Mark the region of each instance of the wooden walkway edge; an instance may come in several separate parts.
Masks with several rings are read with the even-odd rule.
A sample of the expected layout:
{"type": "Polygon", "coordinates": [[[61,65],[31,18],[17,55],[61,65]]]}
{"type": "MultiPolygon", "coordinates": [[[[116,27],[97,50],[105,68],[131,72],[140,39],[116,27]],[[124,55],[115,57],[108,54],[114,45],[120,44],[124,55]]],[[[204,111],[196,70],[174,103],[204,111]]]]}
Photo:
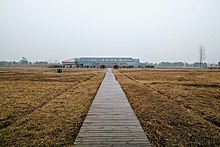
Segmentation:
{"type": "Polygon", "coordinates": [[[92,104],[84,122],[76,139],[73,146],[80,147],[138,147],[146,147],[151,145],[144,132],[130,105],[121,87],[116,80],[110,68],[108,70],[105,77],[100,87],[92,104]]]}

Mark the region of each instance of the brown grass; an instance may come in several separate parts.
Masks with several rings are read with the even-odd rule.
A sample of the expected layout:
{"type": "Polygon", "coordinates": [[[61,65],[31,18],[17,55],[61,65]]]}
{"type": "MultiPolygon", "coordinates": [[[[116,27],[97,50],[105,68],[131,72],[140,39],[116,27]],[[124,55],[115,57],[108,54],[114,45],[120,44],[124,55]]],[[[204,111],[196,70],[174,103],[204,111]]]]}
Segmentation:
{"type": "Polygon", "coordinates": [[[129,100],[148,137],[153,144],[157,146],[220,146],[220,71],[196,70],[181,70],[175,69],[171,70],[167,69],[161,70],[148,70],[142,69],[130,70],[114,70],[114,72],[129,100]]]}
{"type": "Polygon", "coordinates": [[[56,73],[56,69],[40,68],[27,68],[0,68],[0,142],[0,146],[49,146],[72,145],[86,115],[90,105],[104,76],[105,71],[97,69],[65,69],[63,73],[56,73]]]}

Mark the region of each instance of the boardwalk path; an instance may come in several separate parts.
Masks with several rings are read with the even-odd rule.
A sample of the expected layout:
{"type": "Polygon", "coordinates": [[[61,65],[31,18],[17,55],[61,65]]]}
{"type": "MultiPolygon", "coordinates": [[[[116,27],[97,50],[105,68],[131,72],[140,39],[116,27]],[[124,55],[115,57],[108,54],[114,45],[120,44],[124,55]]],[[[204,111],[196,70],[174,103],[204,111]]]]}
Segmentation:
{"type": "Polygon", "coordinates": [[[105,77],[92,104],[84,122],[78,135],[74,143],[74,146],[81,147],[90,147],[92,146],[97,147],[101,147],[101,146],[105,147],[109,146],[110,147],[142,147],[151,146],[146,136],[129,103],[125,95],[118,82],[116,80],[110,68],[107,72],[105,77]]]}

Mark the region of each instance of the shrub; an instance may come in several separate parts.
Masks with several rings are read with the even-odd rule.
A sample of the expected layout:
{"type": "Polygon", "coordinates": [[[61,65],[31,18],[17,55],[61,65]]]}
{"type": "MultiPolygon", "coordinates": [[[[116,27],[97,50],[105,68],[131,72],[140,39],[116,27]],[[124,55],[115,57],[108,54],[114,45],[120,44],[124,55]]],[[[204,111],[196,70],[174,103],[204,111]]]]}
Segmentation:
{"type": "Polygon", "coordinates": [[[101,65],[100,68],[105,69],[107,67],[105,65],[101,65]]]}
{"type": "Polygon", "coordinates": [[[62,69],[60,67],[58,70],[57,68],[57,73],[62,73],[62,69]]]}
{"type": "Polygon", "coordinates": [[[120,67],[118,65],[114,65],[114,69],[118,69],[120,67]]]}

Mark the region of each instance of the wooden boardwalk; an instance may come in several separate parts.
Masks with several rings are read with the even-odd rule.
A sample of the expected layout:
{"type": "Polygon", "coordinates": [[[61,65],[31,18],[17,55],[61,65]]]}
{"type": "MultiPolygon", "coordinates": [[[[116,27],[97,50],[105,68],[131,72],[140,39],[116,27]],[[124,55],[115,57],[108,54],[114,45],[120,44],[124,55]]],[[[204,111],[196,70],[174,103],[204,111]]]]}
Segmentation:
{"type": "Polygon", "coordinates": [[[89,111],[79,133],[74,143],[74,146],[79,147],[138,147],[142,147],[151,146],[143,130],[132,109],[125,95],[118,82],[116,80],[110,68],[108,70],[104,79],[91,106],[89,111]]]}

